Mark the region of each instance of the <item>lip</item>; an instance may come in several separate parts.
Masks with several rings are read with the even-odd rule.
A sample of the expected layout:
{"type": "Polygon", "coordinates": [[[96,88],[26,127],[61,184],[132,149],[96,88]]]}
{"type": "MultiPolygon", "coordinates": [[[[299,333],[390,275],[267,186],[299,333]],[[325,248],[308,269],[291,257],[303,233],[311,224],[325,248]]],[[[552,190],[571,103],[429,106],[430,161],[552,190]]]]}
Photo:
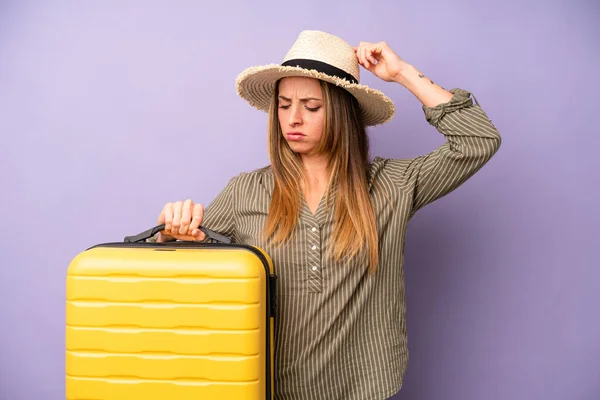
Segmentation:
{"type": "Polygon", "coordinates": [[[305,135],[300,132],[289,132],[285,135],[288,139],[289,140],[301,140],[305,135]]]}

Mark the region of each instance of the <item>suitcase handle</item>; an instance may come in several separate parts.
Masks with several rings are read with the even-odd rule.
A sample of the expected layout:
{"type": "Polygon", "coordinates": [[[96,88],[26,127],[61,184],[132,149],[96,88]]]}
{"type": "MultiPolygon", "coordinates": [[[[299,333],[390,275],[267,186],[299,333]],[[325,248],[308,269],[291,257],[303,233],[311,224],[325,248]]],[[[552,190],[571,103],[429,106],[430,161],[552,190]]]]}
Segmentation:
{"type": "MultiPolygon", "coordinates": [[[[157,233],[165,229],[165,224],[162,224],[133,236],[126,236],[123,241],[131,243],[136,242],[141,242],[153,236],[157,233]]],[[[231,243],[231,239],[225,236],[208,229],[204,227],[200,226],[199,229],[206,234],[207,237],[213,242],[227,243],[231,243]]]]}

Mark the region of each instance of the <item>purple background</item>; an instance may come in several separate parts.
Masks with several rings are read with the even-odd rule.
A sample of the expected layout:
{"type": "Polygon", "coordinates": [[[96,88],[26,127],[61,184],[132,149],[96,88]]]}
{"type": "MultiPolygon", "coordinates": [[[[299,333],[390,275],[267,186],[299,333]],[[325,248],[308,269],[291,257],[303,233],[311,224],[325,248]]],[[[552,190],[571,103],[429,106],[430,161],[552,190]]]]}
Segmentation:
{"type": "MultiPolygon", "coordinates": [[[[95,1],[0,2],[0,210],[2,214],[0,286],[0,400],[64,399],[64,300],[66,267],[77,253],[96,243],[117,240],[153,226],[164,201],[189,198],[208,204],[234,174],[267,165],[265,116],[235,96],[234,77],[247,66],[280,61],[302,29],[320,29],[339,35],[352,43],[385,40],[405,59],[446,88],[459,87],[472,91],[502,134],[504,143],[494,159],[458,190],[421,211],[411,223],[407,240],[406,267],[410,360],[404,387],[396,399],[498,400],[503,399],[586,400],[600,399],[600,270],[598,266],[599,104],[598,49],[600,5],[593,1],[369,1],[288,2],[246,1],[95,1]]],[[[384,91],[397,102],[398,114],[390,124],[371,129],[373,156],[412,157],[432,150],[444,140],[424,119],[418,100],[402,87],[381,81],[362,69],[362,82],[384,91]]]]}

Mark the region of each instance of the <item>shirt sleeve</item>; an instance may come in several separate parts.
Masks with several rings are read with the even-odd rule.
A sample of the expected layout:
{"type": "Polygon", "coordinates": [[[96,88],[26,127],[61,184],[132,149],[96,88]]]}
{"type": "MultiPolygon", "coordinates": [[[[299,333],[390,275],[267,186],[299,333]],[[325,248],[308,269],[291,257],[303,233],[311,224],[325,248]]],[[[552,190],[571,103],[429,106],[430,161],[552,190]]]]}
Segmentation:
{"type": "Polygon", "coordinates": [[[478,103],[474,105],[469,92],[461,89],[451,89],[453,96],[449,101],[433,107],[423,107],[425,117],[429,124],[436,128],[447,139],[444,144],[430,153],[408,160],[386,160],[386,165],[390,170],[391,176],[396,178],[401,187],[412,191],[412,213],[456,189],[485,165],[499,149],[501,142],[501,138],[498,132],[478,103]]]}
{"type": "Polygon", "coordinates": [[[237,240],[235,225],[235,185],[238,177],[233,177],[226,186],[217,196],[212,202],[205,207],[204,216],[201,225],[204,227],[228,237],[235,243],[237,240]]]}

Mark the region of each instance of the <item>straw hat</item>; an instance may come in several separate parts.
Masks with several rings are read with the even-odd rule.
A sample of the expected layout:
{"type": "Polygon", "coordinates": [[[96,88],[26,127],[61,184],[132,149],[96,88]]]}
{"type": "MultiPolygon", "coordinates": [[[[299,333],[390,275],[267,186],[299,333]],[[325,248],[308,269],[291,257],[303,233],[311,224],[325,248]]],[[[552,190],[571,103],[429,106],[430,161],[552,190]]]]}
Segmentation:
{"type": "Polygon", "coordinates": [[[328,33],[311,30],[302,31],[281,64],[272,64],[247,68],[236,78],[236,89],[238,94],[252,106],[260,110],[268,112],[273,91],[276,83],[279,79],[290,76],[311,77],[332,83],[345,89],[355,97],[360,105],[364,123],[368,126],[383,124],[391,120],[395,112],[394,103],[380,91],[360,84],[360,74],[358,60],[351,45],[342,39],[328,33]]]}

